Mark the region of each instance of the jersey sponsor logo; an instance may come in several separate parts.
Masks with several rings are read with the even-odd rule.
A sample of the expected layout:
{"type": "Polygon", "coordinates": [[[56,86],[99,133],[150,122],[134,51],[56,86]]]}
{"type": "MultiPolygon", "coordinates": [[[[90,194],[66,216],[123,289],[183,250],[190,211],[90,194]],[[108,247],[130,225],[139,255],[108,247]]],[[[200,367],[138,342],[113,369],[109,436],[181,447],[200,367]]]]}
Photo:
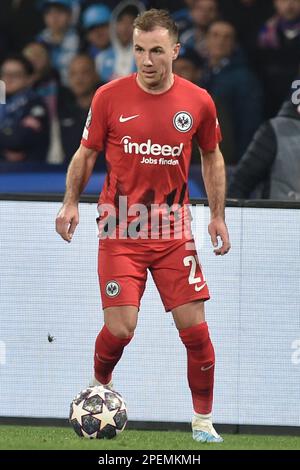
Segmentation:
{"type": "Polygon", "coordinates": [[[133,119],[139,117],[139,115],[134,115],[126,117],[125,116],[124,118],[122,114],[119,118],[119,122],[123,123],[133,119]]]}
{"type": "Polygon", "coordinates": [[[180,132],[188,132],[192,127],[193,123],[193,119],[190,113],[189,113],[185,111],[180,111],[175,114],[173,120],[173,124],[176,129],[180,132]]]}
{"type": "Polygon", "coordinates": [[[110,281],[106,283],[105,292],[108,297],[115,297],[119,295],[121,289],[119,283],[113,280],[110,281]]]}
{"type": "Polygon", "coordinates": [[[167,156],[171,156],[173,157],[182,155],[181,154],[184,146],[183,142],[178,146],[171,147],[170,145],[163,145],[152,143],[151,139],[148,139],[147,142],[140,143],[132,142],[130,136],[125,136],[120,140],[123,145],[124,151],[127,154],[145,155],[160,156],[158,155],[167,156]]]}

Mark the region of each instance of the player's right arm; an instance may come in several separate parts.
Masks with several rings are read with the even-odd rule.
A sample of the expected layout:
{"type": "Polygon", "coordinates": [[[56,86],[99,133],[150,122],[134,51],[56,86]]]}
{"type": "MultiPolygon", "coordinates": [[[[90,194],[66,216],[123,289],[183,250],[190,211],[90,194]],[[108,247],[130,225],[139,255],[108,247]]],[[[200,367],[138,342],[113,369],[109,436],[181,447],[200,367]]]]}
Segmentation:
{"type": "Polygon", "coordinates": [[[88,114],[80,146],[74,155],[68,169],[66,183],[66,188],[63,205],[58,214],[56,220],[56,230],[65,241],[70,242],[79,220],[79,215],[78,206],[80,195],[84,189],[92,173],[95,163],[99,151],[103,150],[106,139],[107,131],[107,104],[103,92],[104,87],[100,87],[93,98],[90,110],[88,114]]]}
{"type": "Polygon", "coordinates": [[[86,185],[92,173],[98,153],[98,150],[90,149],[82,145],[80,146],[74,155],[68,169],[66,183],[66,189],[62,207],[59,212],[56,218],[56,231],[62,238],[68,242],[70,242],[74,232],[79,222],[79,216],[78,205],[80,196],[86,185]]]}

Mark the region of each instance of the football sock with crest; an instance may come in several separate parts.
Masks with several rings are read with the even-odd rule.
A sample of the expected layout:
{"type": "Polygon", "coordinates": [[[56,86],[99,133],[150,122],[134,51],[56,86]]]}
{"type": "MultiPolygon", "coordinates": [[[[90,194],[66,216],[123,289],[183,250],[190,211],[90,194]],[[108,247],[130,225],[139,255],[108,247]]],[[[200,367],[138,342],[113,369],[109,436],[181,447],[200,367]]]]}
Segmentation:
{"type": "Polygon", "coordinates": [[[188,382],[191,391],[194,409],[195,412],[204,415],[208,414],[212,411],[214,376],[214,368],[215,360],[214,349],[210,339],[207,323],[203,322],[197,325],[180,330],[179,333],[181,339],[186,348],[187,353],[188,382]]]}
{"type": "Polygon", "coordinates": [[[129,343],[133,336],[125,338],[119,338],[112,334],[106,326],[105,324],[104,326],[98,335],[96,339],[95,345],[94,364],[95,378],[102,384],[106,384],[110,382],[112,377],[112,372],[116,364],[117,364],[121,357],[125,346],[129,343]]]}

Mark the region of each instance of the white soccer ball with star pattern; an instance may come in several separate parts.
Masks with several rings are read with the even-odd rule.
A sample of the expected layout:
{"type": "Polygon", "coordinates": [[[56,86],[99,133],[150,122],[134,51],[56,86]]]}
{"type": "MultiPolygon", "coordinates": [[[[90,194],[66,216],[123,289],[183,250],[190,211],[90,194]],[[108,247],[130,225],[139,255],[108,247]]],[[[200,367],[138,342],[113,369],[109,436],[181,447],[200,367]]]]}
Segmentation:
{"type": "Polygon", "coordinates": [[[102,439],[104,438],[109,439],[113,438],[118,434],[123,431],[128,421],[126,405],[121,395],[115,391],[106,388],[102,386],[94,386],[86,389],[79,393],[73,400],[70,407],[70,414],[69,419],[76,433],[81,437],[102,439]]]}

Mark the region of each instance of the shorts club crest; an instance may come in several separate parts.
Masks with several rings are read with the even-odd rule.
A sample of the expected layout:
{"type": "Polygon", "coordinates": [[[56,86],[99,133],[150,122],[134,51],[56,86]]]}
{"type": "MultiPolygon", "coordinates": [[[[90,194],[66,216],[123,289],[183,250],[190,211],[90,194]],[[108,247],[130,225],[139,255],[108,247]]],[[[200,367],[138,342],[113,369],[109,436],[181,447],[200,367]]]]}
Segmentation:
{"type": "Polygon", "coordinates": [[[105,292],[108,297],[115,297],[119,295],[121,289],[119,283],[113,280],[110,281],[106,283],[105,292]]]}

